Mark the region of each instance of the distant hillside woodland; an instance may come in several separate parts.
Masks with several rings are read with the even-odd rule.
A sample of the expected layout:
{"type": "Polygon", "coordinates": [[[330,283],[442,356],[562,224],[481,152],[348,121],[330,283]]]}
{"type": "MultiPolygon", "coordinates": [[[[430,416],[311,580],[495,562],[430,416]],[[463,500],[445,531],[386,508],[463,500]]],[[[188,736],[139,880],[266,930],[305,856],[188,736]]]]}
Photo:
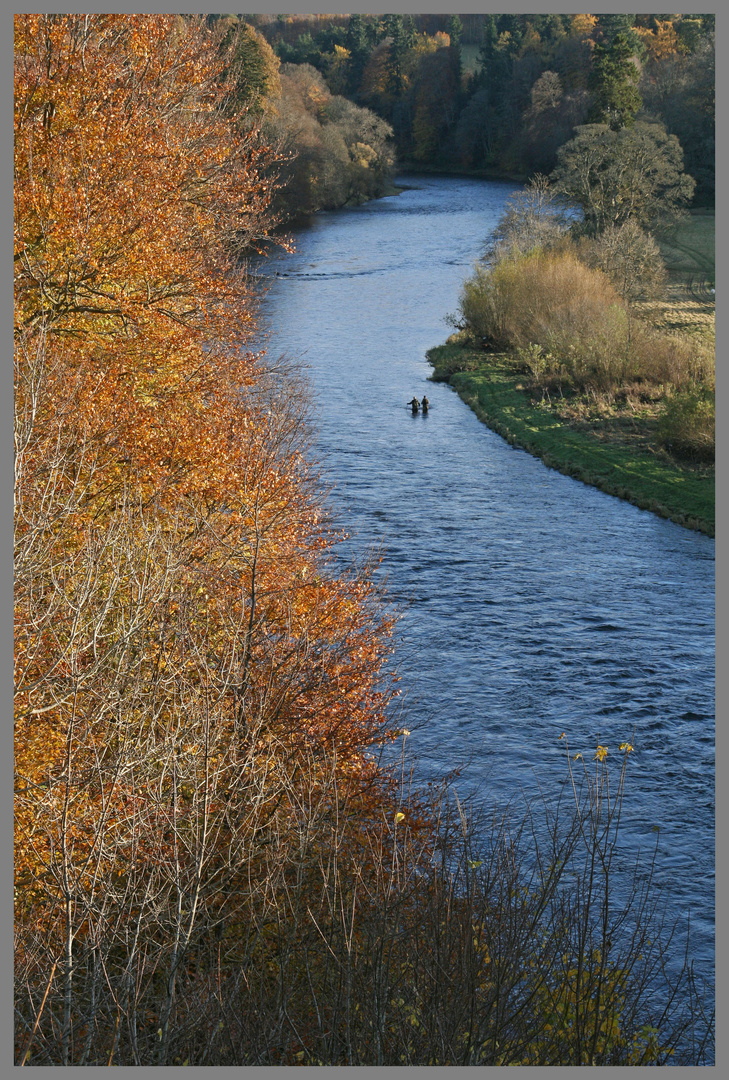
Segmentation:
{"type": "Polygon", "coordinates": [[[284,211],[338,206],[384,193],[395,158],[401,166],[527,178],[536,172],[548,174],[557,166],[558,151],[586,124],[606,125],[615,131],[645,121],[679,140],[685,172],[695,180],[694,207],[714,204],[714,15],[547,14],[421,15],[272,15],[210,16],[228,21],[231,34],[239,35],[241,54],[256,73],[246,76],[243,94],[257,99],[270,132],[298,155],[289,163],[286,188],[280,197],[284,211]]]}

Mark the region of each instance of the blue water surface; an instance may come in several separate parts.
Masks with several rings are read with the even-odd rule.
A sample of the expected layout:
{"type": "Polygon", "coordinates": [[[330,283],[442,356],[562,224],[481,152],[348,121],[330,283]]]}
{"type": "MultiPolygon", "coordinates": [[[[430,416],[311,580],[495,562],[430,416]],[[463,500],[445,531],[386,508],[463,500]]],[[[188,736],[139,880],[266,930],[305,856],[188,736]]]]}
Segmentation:
{"type": "Polygon", "coordinates": [[[314,397],[317,450],[325,480],[334,487],[331,502],[334,521],[350,534],[340,553],[343,562],[382,548],[381,576],[402,613],[397,660],[419,778],[430,779],[463,764],[457,789],[501,805],[565,780],[564,730],[572,753],[581,751],[589,762],[599,741],[617,758],[620,742],[633,742],[623,821],[625,851],[652,851],[658,835],[657,879],[665,885],[669,918],[685,921],[690,910],[693,953],[699,973],[713,979],[714,921],[714,541],[555,472],[490,431],[446,384],[430,384],[425,352],[452,332],[443,318],[456,310],[461,286],[516,185],[451,178],[402,177],[408,191],[352,209],[321,214],[296,235],[296,254],[274,256],[256,269],[269,288],[261,306],[270,355],[286,354],[307,367],[314,397]],[[428,415],[412,416],[405,402],[426,392],[432,405],[428,415]]]}

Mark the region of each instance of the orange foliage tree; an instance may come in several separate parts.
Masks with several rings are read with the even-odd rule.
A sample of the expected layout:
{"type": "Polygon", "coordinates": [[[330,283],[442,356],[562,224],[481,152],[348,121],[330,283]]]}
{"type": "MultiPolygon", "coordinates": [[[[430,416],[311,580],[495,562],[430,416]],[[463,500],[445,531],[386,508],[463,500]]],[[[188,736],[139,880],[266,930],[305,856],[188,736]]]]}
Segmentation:
{"type": "Polygon", "coordinates": [[[670,19],[666,20],[655,19],[655,28],[636,27],[635,30],[646,47],[650,60],[661,60],[674,55],[679,51],[679,38],[677,32],[670,19]]]}
{"type": "MultiPolygon", "coordinates": [[[[173,1062],[180,980],[189,985],[222,949],[232,964],[253,944],[266,950],[265,927],[292,875],[350,814],[352,844],[391,790],[369,751],[389,737],[387,711],[395,680],[385,672],[392,624],[367,576],[337,576],[330,565],[335,536],[327,524],[310,458],[301,389],[250,349],[255,331],[254,302],[240,257],[270,235],[277,160],[255,121],[230,106],[235,90],[222,38],[197,18],[141,15],[19,15],[15,35],[15,485],[17,1054],[20,1062],[61,1064],[173,1062]]],[[[202,993],[196,1022],[203,1031],[207,1014],[202,993]]]]}

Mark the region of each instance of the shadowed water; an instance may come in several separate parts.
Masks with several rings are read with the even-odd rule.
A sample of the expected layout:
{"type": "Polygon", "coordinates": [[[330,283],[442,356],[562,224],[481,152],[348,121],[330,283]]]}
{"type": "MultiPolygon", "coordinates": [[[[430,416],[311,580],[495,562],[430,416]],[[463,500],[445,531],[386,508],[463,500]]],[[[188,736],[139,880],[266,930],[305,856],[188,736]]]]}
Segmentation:
{"type": "Polygon", "coordinates": [[[347,559],[383,545],[383,569],[393,601],[404,607],[398,656],[412,745],[424,779],[466,763],[457,788],[463,795],[478,787],[487,803],[555,785],[566,775],[563,730],[571,748],[591,761],[598,739],[617,758],[619,742],[633,741],[624,819],[625,851],[652,851],[660,825],[658,879],[666,884],[670,918],[690,916],[697,968],[710,978],[713,972],[714,804],[714,542],[555,472],[490,432],[447,385],[429,384],[425,351],[450,333],[443,316],[457,308],[459,289],[515,185],[444,178],[409,178],[413,190],[354,209],[320,215],[296,236],[297,254],[272,258],[259,269],[270,287],[262,308],[272,354],[286,353],[307,363],[314,390],[319,453],[326,479],[334,485],[334,517],[350,534],[341,556],[347,559]],[[427,391],[430,414],[412,416],[405,402],[427,391]]]}

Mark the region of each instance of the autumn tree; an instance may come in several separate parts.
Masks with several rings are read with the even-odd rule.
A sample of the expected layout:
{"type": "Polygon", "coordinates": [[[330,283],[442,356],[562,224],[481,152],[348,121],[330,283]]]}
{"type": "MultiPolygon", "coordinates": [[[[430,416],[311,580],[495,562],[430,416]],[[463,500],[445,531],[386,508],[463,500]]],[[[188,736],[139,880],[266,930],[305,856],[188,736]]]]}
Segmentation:
{"type": "MultiPolygon", "coordinates": [[[[62,1064],[172,1062],[185,1027],[180,994],[216,959],[209,942],[223,940],[234,955],[245,928],[265,920],[298,860],[309,857],[334,806],[357,802],[362,823],[387,789],[368,752],[387,732],[386,708],[394,686],[382,673],[391,625],[366,578],[335,576],[301,409],[287,379],[249,350],[255,328],[252,297],[239,257],[269,235],[276,160],[253,115],[241,123],[240,76],[221,40],[226,27],[166,16],[23,16],[16,18],[15,299],[16,337],[16,884],[19,1060],[62,1064]]],[[[207,1024],[210,997],[204,992],[194,1024],[207,1024]]]]}
{"type": "Polygon", "coordinates": [[[273,104],[264,121],[264,131],[287,159],[280,172],[282,184],[276,204],[287,215],[357,203],[383,194],[393,163],[390,141],[392,129],[374,113],[330,92],[324,77],[309,64],[284,64],[281,69],[281,95],[273,104]]]}

